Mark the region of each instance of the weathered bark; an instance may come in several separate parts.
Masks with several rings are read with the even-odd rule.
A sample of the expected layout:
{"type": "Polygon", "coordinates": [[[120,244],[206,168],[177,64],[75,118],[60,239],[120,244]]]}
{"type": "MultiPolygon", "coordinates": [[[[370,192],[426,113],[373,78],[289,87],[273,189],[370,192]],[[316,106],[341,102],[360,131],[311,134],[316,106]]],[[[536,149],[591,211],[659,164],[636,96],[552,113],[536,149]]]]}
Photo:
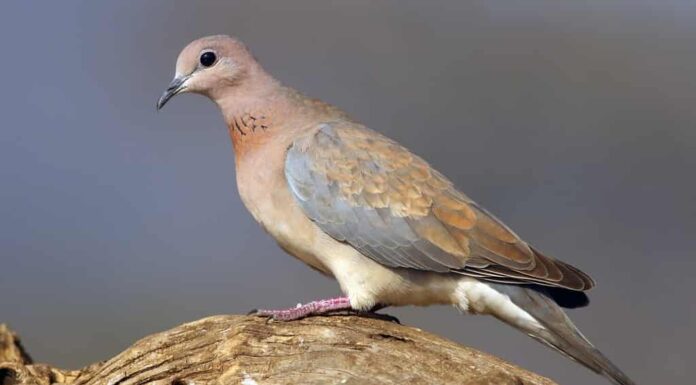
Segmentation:
{"type": "Polygon", "coordinates": [[[143,384],[167,385],[222,384],[262,385],[267,384],[389,384],[545,385],[554,385],[551,381],[505,362],[500,359],[454,343],[418,329],[380,320],[354,316],[313,317],[293,322],[272,322],[262,318],[249,316],[215,316],[178,326],[170,330],[146,337],[112,359],[73,371],[62,370],[41,364],[33,364],[12,332],[0,324],[0,385],[25,384],[48,385],[54,383],[77,385],[97,384],[110,385],[143,384]]]}

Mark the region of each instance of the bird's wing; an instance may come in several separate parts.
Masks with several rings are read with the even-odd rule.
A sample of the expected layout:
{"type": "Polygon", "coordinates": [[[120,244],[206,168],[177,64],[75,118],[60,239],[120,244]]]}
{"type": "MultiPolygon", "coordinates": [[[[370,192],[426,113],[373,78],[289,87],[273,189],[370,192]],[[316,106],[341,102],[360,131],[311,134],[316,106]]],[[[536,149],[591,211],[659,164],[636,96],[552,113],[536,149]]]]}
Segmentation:
{"type": "Polygon", "coordinates": [[[395,142],[363,126],[351,122],[339,121],[322,124],[310,133],[297,139],[289,149],[285,165],[285,174],[292,193],[308,217],[333,238],[350,244],[366,256],[386,266],[441,272],[456,272],[502,283],[538,284],[582,291],[595,285],[591,278],[572,266],[543,255],[523,241],[505,225],[455,188],[449,180],[423,160],[395,142]]]}

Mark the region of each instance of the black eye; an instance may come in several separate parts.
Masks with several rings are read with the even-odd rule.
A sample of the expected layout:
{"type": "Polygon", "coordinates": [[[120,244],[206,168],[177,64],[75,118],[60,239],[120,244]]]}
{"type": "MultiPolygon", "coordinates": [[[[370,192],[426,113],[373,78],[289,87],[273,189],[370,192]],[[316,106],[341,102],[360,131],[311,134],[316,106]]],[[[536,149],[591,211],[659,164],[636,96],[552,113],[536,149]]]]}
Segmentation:
{"type": "Polygon", "coordinates": [[[201,65],[205,67],[209,67],[213,65],[216,61],[217,59],[215,53],[211,51],[207,51],[207,52],[202,53],[200,57],[200,61],[201,65]]]}

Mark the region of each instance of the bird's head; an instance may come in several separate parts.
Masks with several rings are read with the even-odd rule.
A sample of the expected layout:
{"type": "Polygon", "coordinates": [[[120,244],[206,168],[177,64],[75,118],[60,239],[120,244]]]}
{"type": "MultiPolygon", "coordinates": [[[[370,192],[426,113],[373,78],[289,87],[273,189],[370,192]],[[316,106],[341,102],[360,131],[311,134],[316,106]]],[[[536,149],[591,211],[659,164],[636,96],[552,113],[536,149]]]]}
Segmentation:
{"type": "Polygon", "coordinates": [[[236,39],[225,35],[215,35],[206,37],[193,41],[182,50],[176,62],[176,69],[174,78],[157,102],[157,109],[161,109],[172,97],[180,93],[190,92],[204,95],[216,101],[223,95],[228,94],[230,89],[242,88],[250,76],[260,68],[243,43],[236,39]]]}

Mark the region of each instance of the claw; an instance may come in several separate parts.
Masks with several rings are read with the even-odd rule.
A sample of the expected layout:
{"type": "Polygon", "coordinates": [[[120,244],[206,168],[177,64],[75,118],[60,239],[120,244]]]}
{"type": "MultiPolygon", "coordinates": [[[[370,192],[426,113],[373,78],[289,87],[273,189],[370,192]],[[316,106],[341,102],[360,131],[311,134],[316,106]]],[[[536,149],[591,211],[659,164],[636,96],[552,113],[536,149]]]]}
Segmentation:
{"type": "Polygon", "coordinates": [[[252,309],[245,314],[248,315],[262,315],[260,314],[259,313],[259,309],[255,308],[253,309],[252,309]]]}

